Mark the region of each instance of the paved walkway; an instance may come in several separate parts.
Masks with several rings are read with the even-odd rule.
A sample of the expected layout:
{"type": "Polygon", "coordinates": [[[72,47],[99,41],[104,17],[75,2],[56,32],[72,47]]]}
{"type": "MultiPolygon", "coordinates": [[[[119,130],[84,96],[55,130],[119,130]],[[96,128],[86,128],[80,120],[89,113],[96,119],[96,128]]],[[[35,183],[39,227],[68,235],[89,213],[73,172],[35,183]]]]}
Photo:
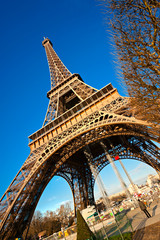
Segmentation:
{"type": "MultiPolygon", "coordinates": [[[[160,240],[160,201],[155,201],[149,206],[151,207],[147,209],[152,217],[151,218],[147,218],[144,212],[139,209],[141,208],[137,208],[133,210],[128,212],[127,215],[128,219],[129,219],[133,229],[134,235],[134,236],[133,240],[160,240]]],[[[124,232],[129,230],[131,229],[123,228],[120,224],[121,231],[124,232]]],[[[105,226],[105,222],[104,220],[104,224],[105,226]]],[[[125,226],[123,222],[122,225],[124,225],[125,226]]],[[[113,236],[113,231],[112,234],[113,236]]]]}
{"type": "Polygon", "coordinates": [[[134,235],[133,240],[160,240],[160,222],[157,222],[157,223],[150,225],[144,228],[140,229],[137,230],[134,235]]]}
{"type": "Polygon", "coordinates": [[[152,217],[151,218],[147,218],[143,212],[138,209],[134,209],[136,210],[129,212],[129,215],[132,214],[134,215],[130,216],[132,220],[132,225],[135,233],[134,236],[133,240],[160,240],[160,201],[158,204],[154,202],[153,202],[150,207],[148,211],[149,211],[152,217]]]}
{"type": "MultiPolygon", "coordinates": [[[[129,219],[133,229],[134,233],[134,235],[133,240],[160,240],[160,201],[155,201],[150,205],[150,209],[149,207],[148,210],[152,217],[151,218],[147,218],[144,212],[139,209],[141,208],[137,208],[133,210],[128,212],[127,215],[128,219],[129,219]]],[[[94,227],[94,229],[91,228],[92,231],[97,230],[100,228],[102,228],[101,224],[96,224],[94,227]]],[[[105,227],[110,225],[107,224],[107,222],[111,220],[107,220],[103,222],[103,223],[105,227]]],[[[112,228],[111,235],[113,235],[114,231],[117,231],[117,229],[112,227],[112,224],[111,226],[112,228]]],[[[129,230],[124,228],[124,232],[129,230]]],[[[123,226],[121,230],[123,233],[123,226]]],[[[109,230],[108,228],[108,232],[109,234],[109,230]]],[[[124,223],[121,224],[124,225],[124,223]]]]}

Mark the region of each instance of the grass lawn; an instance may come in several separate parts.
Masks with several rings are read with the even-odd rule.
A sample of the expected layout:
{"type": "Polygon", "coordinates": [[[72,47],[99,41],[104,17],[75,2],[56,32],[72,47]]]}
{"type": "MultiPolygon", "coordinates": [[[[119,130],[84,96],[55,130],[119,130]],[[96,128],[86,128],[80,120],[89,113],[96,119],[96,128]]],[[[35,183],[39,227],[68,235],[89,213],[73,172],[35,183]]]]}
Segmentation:
{"type": "MultiPolygon", "coordinates": [[[[129,232],[130,233],[123,233],[122,235],[124,239],[125,240],[132,240],[133,233],[129,232]]],[[[109,240],[122,240],[121,236],[119,235],[115,236],[109,237],[109,240]]],[[[104,239],[107,240],[107,238],[104,239]]]]}

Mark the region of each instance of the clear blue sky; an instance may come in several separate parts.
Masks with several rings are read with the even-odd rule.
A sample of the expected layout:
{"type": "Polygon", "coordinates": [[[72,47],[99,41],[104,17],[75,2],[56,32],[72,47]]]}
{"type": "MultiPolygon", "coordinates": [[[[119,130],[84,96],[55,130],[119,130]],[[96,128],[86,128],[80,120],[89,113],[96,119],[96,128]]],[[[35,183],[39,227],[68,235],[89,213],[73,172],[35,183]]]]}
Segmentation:
{"type": "MultiPolygon", "coordinates": [[[[121,95],[126,95],[118,81],[117,70],[113,62],[113,50],[108,32],[108,27],[105,22],[101,6],[98,1],[90,0],[63,0],[59,1],[55,0],[30,0],[26,1],[14,0],[1,1],[0,15],[1,29],[0,48],[0,75],[1,79],[0,96],[0,111],[1,115],[0,122],[0,159],[1,163],[0,186],[0,197],[4,193],[7,188],[30,153],[28,145],[28,136],[42,127],[48,104],[47,93],[50,89],[49,71],[46,57],[44,49],[41,43],[44,36],[49,38],[52,42],[55,50],[68,69],[73,73],[79,73],[86,83],[98,89],[103,87],[110,82],[116,87],[121,95]]],[[[39,203],[37,208],[42,211],[56,209],[61,203],[72,199],[71,191],[63,179],[55,177],[47,187],[39,203]]],[[[118,186],[116,178],[108,166],[102,172],[102,177],[110,193],[118,190],[118,186]],[[114,177],[115,181],[110,185],[108,179],[114,177]]],[[[128,171],[133,171],[132,173],[134,180],[138,179],[137,171],[143,177],[153,171],[149,168],[144,168],[141,164],[134,161],[127,161],[126,166],[128,171]]],[[[95,189],[97,195],[99,191],[95,189]]]]}

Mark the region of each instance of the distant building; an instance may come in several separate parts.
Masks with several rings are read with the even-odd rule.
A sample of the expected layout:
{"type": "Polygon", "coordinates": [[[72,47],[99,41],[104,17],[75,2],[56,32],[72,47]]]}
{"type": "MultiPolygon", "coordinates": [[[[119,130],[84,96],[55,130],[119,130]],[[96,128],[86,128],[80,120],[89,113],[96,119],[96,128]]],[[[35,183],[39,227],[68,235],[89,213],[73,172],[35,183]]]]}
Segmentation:
{"type": "Polygon", "coordinates": [[[149,176],[148,174],[147,183],[149,187],[151,187],[156,183],[158,182],[159,178],[158,174],[156,175],[154,175],[150,174],[149,176]]]}
{"type": "Polygon", "coordinates": [[[150,192],[151,188],[148,186],[145,185],[140,188],[139,189],[139,190],[141,194],[145,194],[149,192],[150,192]]]}
{"type": "MultiPolygon", "coordinates": [[[[134,184],[134,187],[130,184],[128,188],[129,192],[130,190],[131,195],[133,195],[137,196],[150,193],[153,189],[154,188],[156,188],[158,192],[159,190],[160,192],[160,185],[159,180],[160,182],[160,176],[159,174],[155,175],[149,174],[145,185],[137,186],[139,185],[134,184]],[[135,193],[136,191],[136,195],[135,193]]],[[[109,196],[109,198],[111,201],[111,207],[116,205],[116,201],[118,201],[118,198],[126,195],[125,190],[120,192],[116,193],[109,196]]],[[[96,201],[97,208],[98,207],[103,205],[104,207],[104,202],[102,197],[96,201]]],[[[127,199],[127,195],[126,197],[126,201],[125,198],[122,203],[124,204],[124,203],[128,205],[130,204],[130,199],[127,199]]],[[[103,208],[100,209],[103,210],[103,208]]]]}
{"type": "Polygon", "coordinates": [[[132,185],[131,183],[128,188],[128,189],[133,196],[136,192],[136,194],[139,193],[139,189],[138,185],[134,184],[132,185]]]}

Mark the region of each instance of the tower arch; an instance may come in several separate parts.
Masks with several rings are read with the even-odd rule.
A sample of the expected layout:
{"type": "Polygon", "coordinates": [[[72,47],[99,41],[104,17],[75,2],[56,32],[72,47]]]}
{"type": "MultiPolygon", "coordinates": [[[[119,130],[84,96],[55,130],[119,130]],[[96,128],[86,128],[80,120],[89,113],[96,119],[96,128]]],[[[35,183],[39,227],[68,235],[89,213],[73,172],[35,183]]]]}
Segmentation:
{"type": "Polygon", "coordinates": [[[93,164],[101,171],[107,162],[104,155],[104,151],[99,142],[103,140],[109,153],[113,157],[117,154],[122,158],[129,157],[141,160],[152,166],[158,171],[160,170],[160,150],[151,140],[159,142],[160,140],[157,130],[152,128],[151,124],[136,118],[136,113],[129,107],[129,98],[120,96],[117,90],[110,83],[99,90],[93,88],[84,83],[79,74],[71,74],[56,54],[49,39],[44,39],[43,44],[46,51],[50,71],[51,81],[51,89],[48,93],[49,103],[44,122],[42,128],[29,136],[30,141],[29,145],[30,149],[30,154],[0,200],[0,234],[3,239],[10,239],[21,236],[26,227],[30,222],[37,204],[44,190],[51,179],[56,175],[61,175],[70,185],[76,207],[84,208],[89,205],[94,203],[94,192],[93,194],[94,179],[84,152],[86,146],[90,147],[93,157],[93,164]]]}

